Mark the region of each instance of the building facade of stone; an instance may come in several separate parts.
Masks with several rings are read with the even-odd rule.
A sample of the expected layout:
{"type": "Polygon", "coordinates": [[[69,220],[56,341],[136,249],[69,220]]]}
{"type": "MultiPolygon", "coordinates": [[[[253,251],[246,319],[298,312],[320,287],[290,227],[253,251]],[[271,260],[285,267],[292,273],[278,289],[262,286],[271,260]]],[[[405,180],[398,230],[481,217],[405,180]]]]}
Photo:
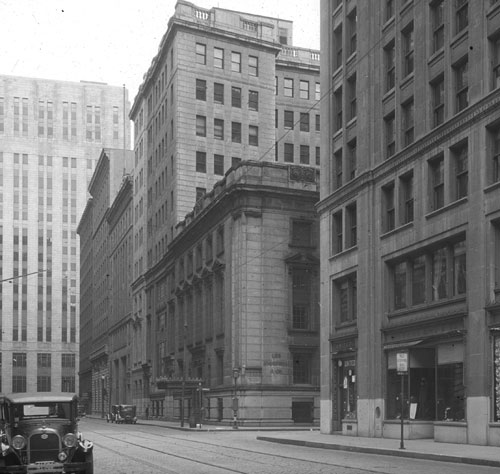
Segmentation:
{"type": "Polygon", "coordinates": [[[0,348],[2,369],[0,392],[79,392],[80,388],[78,373],[86,374],[89,368],[84,364],[80,368],[79,347],[79,306],[80,256],[76,231],[78,220],[86,205],[88,184],[102,147],[108,145],[120,146],[131,141],[127,116],[129,107],[126,89],[99,83],[83,82],[79,83],[1,75],[0,80],[0,193],[2,200],[0,207],[1,243],[0,255],[2,259],[0,285],[2,306],[0,310],[1,332],[0,348]]]}
{"type": "Polygon", "coordinates": [[[179,225],[179,232],[164,257],[146,273],[148,336],[146,354],[151,363],[151,415],[173,419],[181,416],[181,399],[185,399],[184,416],[192,422],[229,423],[236,415],[238,425],[289,425],[295,423],[317,423],[319,419],[319,280],[318,227],[314,206],[317,201],[317,172],[314,168],[254,161],[243,161],[227,173],[179,225]],[[233,411],[235,397],[238,401],[238,410],[233,411]]]}
{"type": "Polygon", "coordinates": [[[320,138],[317,96],[319,92],[319,52],[293,47],[293,24],[289,21],[216,8],[204,9],[182,0],[177,2],[174,14],[131,109],[135,132],[134,210],[134,252],[132,289],[135,351],[132,357],[132,396],[141,411],[160,404],[154,383],[161,367],[157,362],[160,349],[150,344],[156,324],[149,305],[156,291],[151,279],[146,277],[169,254],[169,247],[176,238],[178,224],[230,169],[242,160],[264,161],[308,165],[316,169],[320,138]]]}
{"type": "Polygon", "coordinates": [[[500,192],[498,171],[500,107],[499,71],[500,3],[495,1],[390,1],[321,1],[321,84],[328,97],[320,106],[323,123],[320,216],[321,242],[321,315],[322,337],[321,430],[325,433],[342,430],[346,434],[379,437],[399,437],[402,416],[405,437],[462,443],[500,445],[499,378],[499,244],[500,192]]]}

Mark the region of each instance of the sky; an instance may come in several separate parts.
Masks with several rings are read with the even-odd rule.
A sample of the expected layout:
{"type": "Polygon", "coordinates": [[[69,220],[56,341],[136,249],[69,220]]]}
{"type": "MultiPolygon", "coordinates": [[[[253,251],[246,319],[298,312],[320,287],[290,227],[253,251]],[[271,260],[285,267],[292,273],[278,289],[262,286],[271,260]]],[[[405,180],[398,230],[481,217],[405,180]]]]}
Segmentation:
{"type": "MultiPolygon", "coordinates": [[[[167,27],[169,18],[174,14],[176,0],[0,0],[0,16],[2,23],[0,30],[0,74],[72,81],[88,80],[102,82],[118,86],[125,85],[129,92],[129,99],[133,101],[145,73],[149,67],[167,27]]],[[[294,23],[294,46],[315,49],[319,49],[319,0],[263,0],[199,0],[191,2],[202,8],[217,7],[290,20],[294,23]]]]}

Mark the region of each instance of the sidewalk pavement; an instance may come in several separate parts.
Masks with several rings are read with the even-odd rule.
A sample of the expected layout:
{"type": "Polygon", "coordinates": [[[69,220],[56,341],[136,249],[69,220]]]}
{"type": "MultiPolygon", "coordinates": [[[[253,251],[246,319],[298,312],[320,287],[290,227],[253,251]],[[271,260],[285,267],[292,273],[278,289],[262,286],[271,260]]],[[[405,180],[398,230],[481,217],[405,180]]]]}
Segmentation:
{"type": "Polygon", "coordinates": [[[317,427],[249,427],[241,426],[236,430],[230,425],[209,425],[205,424],[198,428],[190,428],[187,420],[182,428],[179,422],[166,421],[155,419],[139,419],[137,424],[161,426],[168,428],[186,431],[218,432],[223,431],[252,431],[256,433],[256,439],[263,441],[308,447],[382,455],[397,456],[401,457],[495,467],[500,467],[500,447],[484,446],[465,444],[442,443],[429,439],[418,439],[404,440],[404,449],[400,449],[400,439],[374,438],[347,436],[340,434],[322,434],[317,427]]]}

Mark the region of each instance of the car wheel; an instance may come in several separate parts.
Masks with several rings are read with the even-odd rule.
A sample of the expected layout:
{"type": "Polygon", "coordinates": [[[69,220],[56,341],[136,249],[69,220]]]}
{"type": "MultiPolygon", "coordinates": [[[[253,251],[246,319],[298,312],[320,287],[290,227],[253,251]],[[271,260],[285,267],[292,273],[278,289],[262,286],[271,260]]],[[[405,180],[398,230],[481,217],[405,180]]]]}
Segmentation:
{"type": "Polygon", "coordinates": [[[85,462],[90,463],[90,466],[85,470],[84,474],[94,474],[93,457],[93,452],[92,452],[85,454],[85,462]]]}

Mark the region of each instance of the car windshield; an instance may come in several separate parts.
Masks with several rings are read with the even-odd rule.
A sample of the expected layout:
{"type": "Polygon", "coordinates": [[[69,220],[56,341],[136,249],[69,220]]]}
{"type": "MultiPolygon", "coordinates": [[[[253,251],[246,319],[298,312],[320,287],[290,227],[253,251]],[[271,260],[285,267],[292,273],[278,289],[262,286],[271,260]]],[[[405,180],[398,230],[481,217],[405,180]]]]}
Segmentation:
{"type": "Polygon", "coordinates": [[[71,410],[71,403],[53,402],[43,402],[45,403],[23,404],[15,405],[15,417],[21,419],[46,418],[70,418],[71,410]]]}
{"type": "Polygon", "coordinates": [[[134,410],[134,407],[128,406],[123,406],[121,410],[123,414],[127,414],[132,415],[134,410]]]}

